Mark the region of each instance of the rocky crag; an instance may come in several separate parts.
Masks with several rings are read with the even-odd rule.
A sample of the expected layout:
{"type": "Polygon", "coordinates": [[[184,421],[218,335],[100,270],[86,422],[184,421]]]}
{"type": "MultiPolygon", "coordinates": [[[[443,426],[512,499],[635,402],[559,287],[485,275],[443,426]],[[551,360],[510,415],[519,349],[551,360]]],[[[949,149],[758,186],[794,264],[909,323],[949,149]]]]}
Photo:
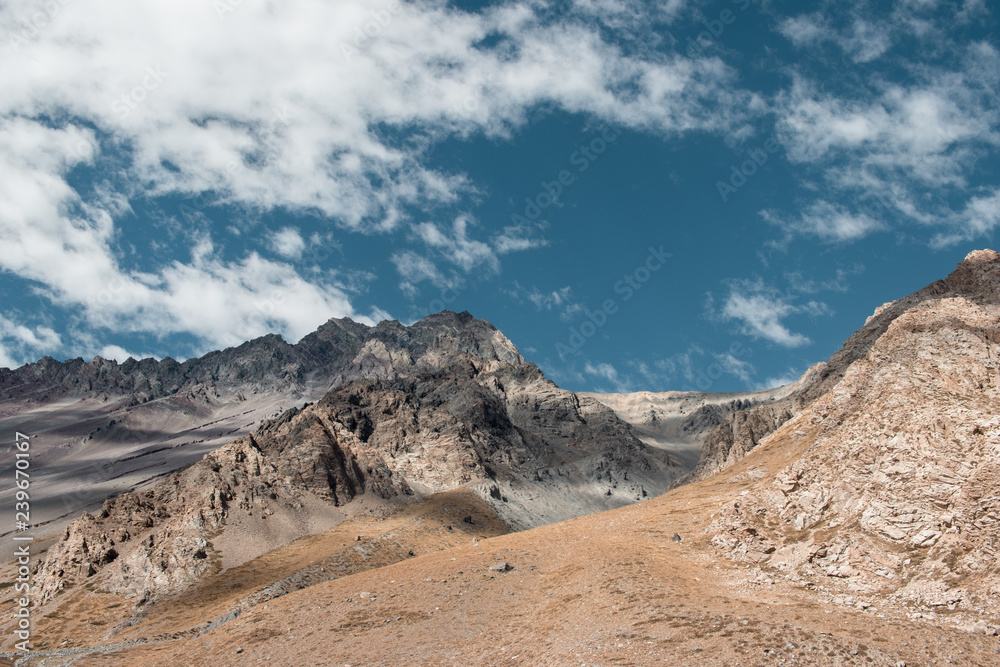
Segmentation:
{"type": "Polygon", "coordinates": [[[728,413],[719,425],[705,436],[702,455],[696,467],[689,474],[677,481],[675,486],[707,478],[725,469],[748,454],[765,438],[839,384],[852,364],[866,357],[876,342],[882,338],[897,319],[922,304],[939,300],[949,295],[961,295],[978,303],[985,298],[967,290],[984,290],[982,285],[973,285],[965,278],[970,266],[990,265],[988,258],[993,251],[982,251],[973,254],[947,280],[939,280],[911,295],[883,305],[845,343],[843,347],[826,362],[822,362],[809,369],[799,381],[789,387],[785,396],[728,413]]]}
{"type": "Polygon", "coordinates": [[[1000,255],[990,250],[972,252],[953,274],[910,297],[882,306],[826,367],[799,401],[827,386],[828,390],[793,416],[781,415],[782,424],[768,436],[769,420],[753,436],[769,462],[734,476],[730,481],[746,487],[721,509],[710,528],[715,546],[731,559],[758,564],[807,586],[835,589],[848,596],[887,595],[912,608],[914,616],[952,612],[990,615],[995,626],[1000,600],[1000,382],[1000,255]]]}
{"type": "MultiPolygon", "coordinates": [[[[302,535],[317,516],[334,516],[357,499],[373,498],[393,504],[470,484],[511,527],[524,528],[627,504],[659,493],[686,470],[665,451],[647,447],[605,405],[557,388],[495,328],[466,314],[441,313],[407,328],[391,321],[359,332],[319,352],[339,361],[323,371],[335,386],[317,402],[290,410],[146,490],[125,493],[105,502],[99,513],[75,520],[52,548],[38,575],[45,600],[67,585],[92,578],[102,589],[142,600],[183,589],[212,568],[233,565],[276,545],[261,539],[268,521],[293,521],[301,525],[291,535],[302,535]],[[258,536],[259,548],[234,558],[217,545],[234,543],[231,526],[258,536]]],[[[297,382],[303,375],[289,372],[285,377],[297,382]]]]}

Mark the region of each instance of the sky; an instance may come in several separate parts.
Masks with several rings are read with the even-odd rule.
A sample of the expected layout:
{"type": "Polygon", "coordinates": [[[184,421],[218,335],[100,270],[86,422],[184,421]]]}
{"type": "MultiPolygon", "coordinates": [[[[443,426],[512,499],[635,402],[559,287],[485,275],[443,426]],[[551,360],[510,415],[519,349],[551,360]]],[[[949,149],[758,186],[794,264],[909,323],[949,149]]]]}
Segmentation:
{"type": "Polygon", "coordinates": [[[982,0],[788,2],[764,0],[515,0],[504,2],[417,0],[38,0],[0,4],[0,367],[14,367],[41,358],[190,358],[274,331],[293,343],[332,317],[411,323],[437,310],[468,311],[498,327],[559,386],[583,391],[749,390],[785,384],[834,353],[877,307],[945,276],[974,248],[992,247],[1000,218],[1000,50],[997,7],[982,0]]]}

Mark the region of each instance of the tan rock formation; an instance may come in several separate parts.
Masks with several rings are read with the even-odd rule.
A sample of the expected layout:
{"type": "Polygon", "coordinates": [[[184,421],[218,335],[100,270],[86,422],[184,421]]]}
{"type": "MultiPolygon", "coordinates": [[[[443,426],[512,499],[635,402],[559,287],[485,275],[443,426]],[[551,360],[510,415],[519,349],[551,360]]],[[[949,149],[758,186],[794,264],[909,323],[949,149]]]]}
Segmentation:
{"type": "Polygon", "coordinates": [[[995,613],[1000,607],[1000,573],[996,564],[1000,546],[1000,323],[1000,255],[990,250],[971,253],[952,275],[911,298],[881,308],[865,328],[891,317],[883,331],[847,369],[834,387],[761,442],[762,448],[791,443],[803,453],[796,461],[768,473],[728,504],[713,523],[714,543],[730,557],[760,563],[804,579],[843,579],[853,591],[891,593],[916,605],[995,613]]]}

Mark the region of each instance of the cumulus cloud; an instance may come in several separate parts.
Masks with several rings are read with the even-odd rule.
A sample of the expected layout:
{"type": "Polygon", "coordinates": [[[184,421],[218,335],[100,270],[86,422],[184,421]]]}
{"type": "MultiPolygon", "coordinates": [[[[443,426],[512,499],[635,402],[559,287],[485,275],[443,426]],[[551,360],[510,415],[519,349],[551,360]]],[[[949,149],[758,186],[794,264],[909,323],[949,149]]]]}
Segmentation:
{"type": "MultiPolygon", "coordinates": [[[[191,0],[126,6],[107,0],[64,3],[44,27],[9,50],[0,115],[34,118],[52,111],[93,124],[131,149],[131,171],[160,193],[218,191],[223,201],[316,210],[348,227],[391,228],[404,218],[405,203],[453,200],[468,185],[460,174],[442,174],[422,164],[418,148],[388,139],[378,126],[413,127],[430,136],[478,132],[502,136],[524,122],[526,109],[543,102],[669,133],[723,124],[737,101],[722,85],[731,75],[717,64],[676,58],[664,63],[628,59],[593,26],[574,18],[540,24],[530,4],[509,2],[473,15],[437,2],[385,3],[380,0],[294,0],[276,5],[244,3],[219,15],[211,4],[191,0]],[[492,49],[477,47],[490,34],[500,43],[492,49]],[[707,100],[716,102],[711,114],[702,107],[707,100]]],[[[3,18],[16,25],[16,9],[6,8],[3,18]]],[[[8,43],[18,38],[17,31],[3,35],[8,43]]]]}
{"type": "Polygon", "coordinates": [[[105,359],[113,360],[122,363],[126,361],[130,358],[137,359],[149,358],[153,356],[149,354],[141,354],[133,353],[118,345],[103,345],[100,350],[99,356],[105,359]]]}
{"type": "MultiPolygon", "coordinates": [[[[317,278],[304,279],[290,263],[300,258],[306,243],[297,229],[280,229],[267,240],[278,262],[250,253],[226,259],[209,245],[193,242],[191,260],[146,264],[142,272],[124,269],[115,245],[134,197],[198,197],[203,201],[193,213],[204,235],[209,210],[286,211],[316,215],[330,224],[365,233],[411,230],[426,246],[425,256],[409,250],[392,255],[408,294],[425,279],[439,286],[456,282],[452,271],[437,267],[441,261],[462,272],[499,270],[499,255],[546,245],[538,233],[510,228],[490,240],[473,238],[468,221],[410,224],[411,211],[454,206],[477,189],[463,173],[442,171],[425,161],[428,148],[449,137],[509,137],[525,123],[529,110],[543,105],[665,135],[731,126],[745,116],[750,95],[732,90],[733,72],[716,60],[628,55],[591,20],[595,12],[608,14],[605,25],[636,25],[638,6],[609,12],[605,2],[583,2],[555,20],[537,20],[544,7],[530,2],[504,3],[473,14],[433,0],[389,4],[381,0],[292,0],[282,3],[208,3],[195,0],[123,4],[106,0],[49,3],[33,14],[16,3],[0,7],[0,42],[5,50],[0,87],[0,239],[4,246],[0,269],[32,279],[54,304],[76,308],[90,325],[157,334],[185,332],[213,345],[239,342],[243,336],[275,330],[294,338],[330,316],[358,316],[346,292],[317,278]],[[81,193],[68,184],[69,172],[113,155],[121,165],[115,180],[81,193]]],[[[667,21],[681,6],[673,0],[656,11],[667,21]]]]}
{"type": "Polygon", "coordinates": [[[14,368],[60,348],[63,342],[61,336],[49,326],[31,323],[32,327],[17,319],[9,319],[0,314],[0,367],[14,368]]]}
{"type": "Polygon", "coordinates": [[[91,132],[71,127],[56,129],[25,119],[0,121],[0,239],[5,251],[0,259],[1,267],[42,286],[42,293],[58,306],[81,307],[80,317],[91,325],[121,331],[193,334],[212,346],[239,344],[248,337],[276,331],[296,340],[330,316],[354,313],[345,294],[335,287],[307,282],[291,266],[266,260],[253,253],[234,263],[220,260],[208,236],[193,245],[189,263],[175,261],[150,272],[124,271],[111,247],[116,233],[114,220],[107,211],[86,205],[62,177],[73,166],[93,158],[97,145],[91,132]]]}
{"type": "Polygon", "coordinates": [[[299,230],[291,227],[284,227],[270,235],[270,245],[273,251],[284,258],[293,259],[297,259],[301,257],[306,245],[299,230]]]}

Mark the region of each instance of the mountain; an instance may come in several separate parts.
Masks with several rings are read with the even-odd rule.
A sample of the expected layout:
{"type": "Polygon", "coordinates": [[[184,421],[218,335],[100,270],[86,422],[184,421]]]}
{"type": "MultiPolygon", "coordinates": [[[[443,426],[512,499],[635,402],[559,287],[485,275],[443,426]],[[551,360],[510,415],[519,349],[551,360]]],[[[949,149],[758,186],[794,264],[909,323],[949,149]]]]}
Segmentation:
{"type": "Polygon", "coordinates": [[[977,250],[944,280],[879,308],[833,357],[787,388],[749,395],[662,394],[576,395],[553,386],[496,329],[465,314],[442,313],[409,328],[386,323],[399,342],[369,333],[345,371],[323,371],[335,384],[315,402],[289,410],[150,487],[119,495],[70,525],[36,574],[46,600],[38,612],[45,659],[91,656],[102,664],[331,664],[612,664],[997,664],[1000,617],[1000,575],[996,568],[1000,445],[1000,253],[977,250]],[[702,453],[693,472],[691,452],[704,437],[702,453]]]}
{"type": "MultiPolygon", "coordinates": [[[[183,589],[214,568],[234,567],[277,546],[269,536],[280,534],[285,541],[332,526],[376,502],[388,510],[432,494],[471,486],[509,528],[521,529],[615,507],[659,494],[687,470],[664,449],[647,447],[603,404],[557,388],[494,327],[467,314],[441,313],[407,327],[387,322],[371,329],[332,323],[318,333],[293,348],[271,340],[272,354],[255,353],[236,367],[285,369],[276,382],[268,385],[267,374],[228,372],[225,387],[229,393],[249,382],[262,389],[300,387],[303,376],[319,373],[334,386],[320,401],[291,409],[147,489],[124,493],[105,502],[97,515],[86,514],[69,525],[40,570],[43,600],[80,580],[99,581],[102,589],[144,601],[183,589]],[[311,368],[299,353],[300,346],[329,361],[321,368],[311,368]]],[[[205,374],[205,358],[191,365],[186,377],[220,395],[221,373],[205,374]]],[[[103,386],[122,386],[118,376],[103,386]]]]}
{"type": "Polygon", "coordinates": [[[764,441],[772,449],[798,453],[787,465],[761,465],[750,476],[758,478],[722,509],[713,524],[715,544],[728,556],[746,562],[766,562],[794,580],[841,579],[851,592],[889,594],[915,610],[948,609],[995,616],[1000,608],[1000,571],[997,567],[1000,537],[1000,255],[991,251],[972,252],[952,275],[907,299],[882,306],[847,346],[861,347],[834,386],[764,441]]]}
{"type": "MultiPolygon", "coordinates": [[[[604,487],[580,500],[553,498],[547,516],[528,517],[524,508],[507,511],[509,520],[521,526],[610,507],[633,498],[663,490],[662,477],[642,478],[642,470],[663,469],[671,479],[683,472],[665,452],[645,449],[613,415],[591,400],[579,400],[549,383],[496,328],[467,314],[439,313],[407,327],[390,320],[371,328],[347,319],[331,320],[293,346],[273,335],[181,363],[171,359],[116,362],[101,359],[60,362],[47,358],[16,370],[0,369],[0,429],[31,434],[36,487],[32,503],[33,521],[41,535],[57,535],[83,511],[98,513],[105,498],[138,489],[200,459],[236,438],[250,434],[263,420],[276,418],[293,406],[319,401],[331,390],[356,381],[355,391],[374,402],[381,391],[402,395],[418,390],[416,411],[429,410],[473,420],[493,418],[491,410],[510,411],[514,421],[491,425],[499,439],[525,451],[516,456],[539,456],[539,475],[553,474],[566,490],[579,482],[577,471],[564,467],[579,460],[581,466],[613,466],[589,457],[601,450],[613,458],[622,446],[643,459],[633,484],[608,467],[604,487]],[[471,387],[469,374],[491,374],[496,384],[478,390],[482,404],[461,405],[443,389],[428,388],[436,382],[471,387]],[[591,436],[578,455],[559,444],[581,433],[601,432],[603,438],[623,438],[600,445],[591,436]],[[555,451],[544,454],[533,429],[537,426],[552,436],[555,451]],[[516,406],[503,384],[509,372],[512,390],[525,402],[516,406]],[[529,418],[524,411],[537,403],[545,408],[529,418]],[[483,364],[501,364],[503,368],[493,373],[483,364]]],[[[474,473],[502,488],[512,509],[521,502],[519,493],[502,474],[494,480],[489,455],[464,474],[441,473],[455,481],[474,473]]],[[[413,477],[417,490],[442,489],[440,482],[413,477]]],[[[459,443],[469,441],[469,433],[459,434],[453,418],[448,427],[459,443]]],[[[0,502],[12,501],[14,488],[0,489],[0,502]]],[[[0,474],[12,474],[13,458],[5,458],[0,474]]],[[[522,471],[531,467],[526,460],[512,463],[522,471]]],[[[434,432],[427,438],[446,442],[434,432]]],[[[581,475],[598,476],[597,468],[581,475]]],[[[424,436],[411,428],[411,438],[424,436]]],[[[4,540],[6,554],[13,548],[4,540]]]]}

